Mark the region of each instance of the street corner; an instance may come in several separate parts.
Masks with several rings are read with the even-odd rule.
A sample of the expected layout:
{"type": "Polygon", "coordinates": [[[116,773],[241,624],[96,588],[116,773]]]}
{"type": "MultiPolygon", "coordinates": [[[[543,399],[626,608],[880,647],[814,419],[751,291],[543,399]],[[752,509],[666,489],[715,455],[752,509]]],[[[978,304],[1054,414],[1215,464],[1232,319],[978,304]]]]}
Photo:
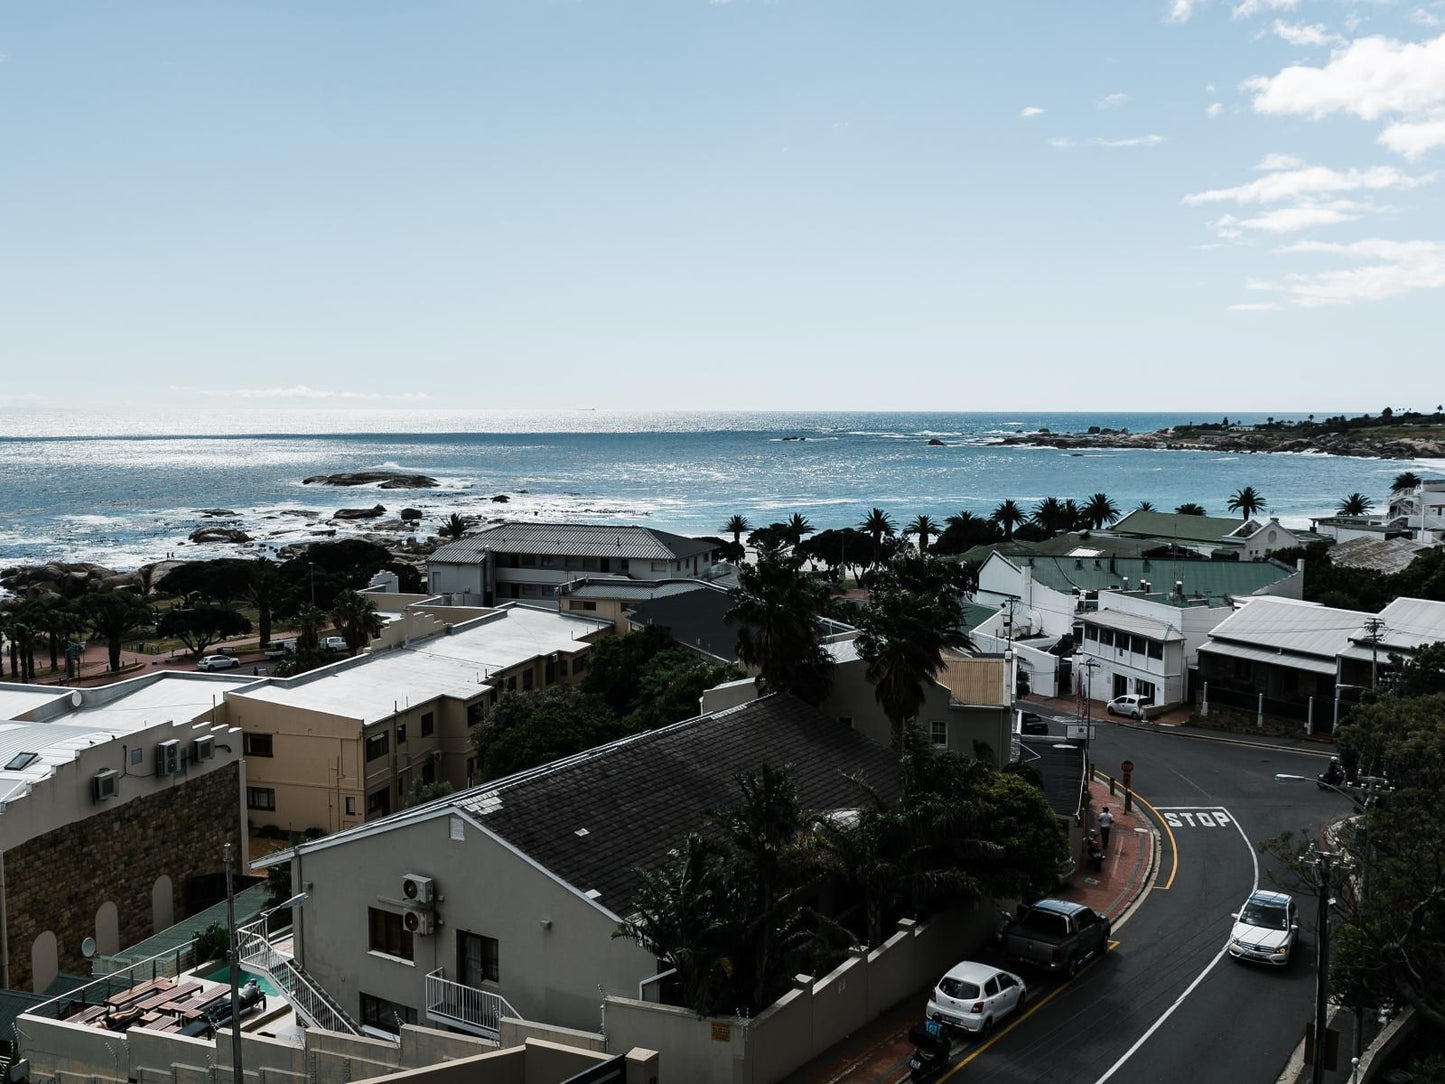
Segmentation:
{"type": "MultiPolygon", "coordinates": [[[[1136,801],[1125,811],[1125,794],[1118,785],[1096,777],[1089,782],[1090,828],[1094,827],[1106,809],[1113,819],[1106,846],[1102,847],[1102,858],[1081,869],[1063,896],[1083,903],[1118,924],[1147,888],[1154,867],[1157,847],[1156,831],[1136,801]]],[[[1100,832],[1100,844],[1105,843],[1100,832]]]]}

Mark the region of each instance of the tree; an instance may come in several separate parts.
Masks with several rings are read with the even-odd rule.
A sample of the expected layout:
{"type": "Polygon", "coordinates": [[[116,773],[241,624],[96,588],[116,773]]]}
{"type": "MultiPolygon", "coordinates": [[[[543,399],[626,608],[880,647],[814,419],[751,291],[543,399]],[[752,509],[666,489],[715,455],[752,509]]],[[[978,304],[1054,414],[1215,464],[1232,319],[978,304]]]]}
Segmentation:
{"type": "Polygon", "coordinates": [[[460,540],[468,534],[468,522],[460,514],[453,512],[443,521],[438,529],[438,537],[449,540],[460,540]]]}
{"type": "Polygon", "coordinates": [[[786,523],[785,527],[788,543],[795,550],[802,542],[805,536],[813,534],[815,529],[807,519],[800,514],[794,513],[786,523]]]}
{"type": "Polygon", "coordinates": [[[559,685],[537,693],[506,692],[470,733],[478,755],[481,781],[490,781],[625,737],[627,729],[598,697],[581,692],[576,686],[559,685]]]}
{"type": "Polygon", "coordinates": [[[248,634],[252,627],[251,622],[242,614],[232,609],[216,606],[197,606],[189,608],[172,610],[162,614],[155,625],[159,637],[179,639],[195,656],[200,656],[208,646],[227,637],[248,634]]]}
{"type": "Polygon", "coordinates": [[[1264,497],[1251,486],[1245,486],[1238,490],[1232,495],[1227,503],[1227,508],[1233,512],[1239,512],[1244,519],[1248,519],[1266,507],[1267,502],[1264,497]]]}
{"type": "Polygon", "coordinates": [[[1410,698],[1445,693],[1445,642],[1437,642],[1417,648],[1409,658],[1403,658],[1397,654],[1390,654],[1389,661],[1395,675],[1392,691],[1395,696],[1410,698]]]}
{"type": "Polygon", "coordinates": [[[246,597],[256,608],[260,647],[264,650],[270,642],[273,608],[282,602],[282,585],[277,564],[261,555],[250,563],[249,578],[246,588],[246,597]]]}
{"type": "Polygon", "coordinates": [[[859,529],[870,537],[872,544],[872,565],[878,565],[883,560],[883,538],[894,538],[896,532],[893,518],[881,508],[873,507],[859,525],[859,529]]]}
{"type": "Polygon", "coordinates": [[[5,605],[0,628],[9,645],[12,678],[21,682],[30,682],[35,680],[34,656],[40,635],[37,608],[31,600],[14,600],[5,605]]]}
{"type": "Polygon", "coordinates": [[[1207,511],[1203,506],[1194,502],[1186,502],[1175,507],[1175,513],[1180,515],[1203,516],[1207,516],[1207,511]]]}
{"type": "Polygon", "coordinates": [[[832,573],[835,580],[841,575],[847,575],[851,568],[865,568],[870,550],[870,540],[863,532],[851,527],[824,530],[803,541],[797,550],[798,555],[826,566],[832,573]]]}
{"type": "Polygon", "coordinates": [[[1106,493],[1098,492],[1089,497],[1082,509],[1082,518],[1093,529],[1101,529],[1119,520],[1120,512],[1118,508],[1106,493]]]}
{"type": "Polygon", "coordinates": [[[752,529],[750,524],[746,517],[740,514],[733,514],[719,530],[732,534],[734,548],[741,549],[741,536],[752,529]]]}
{"type": "Polygon", "coordinates": [[[916,536],[918,540],[918,548],[920,553],[927,552],[929,539],[939,534],[938,524],[926,515],[920,514],[904,530],[904,536],[916,536]]]}
{"type": "Polygon", "coordinates": [[[1143,512],[1153,512],[1156,510],[1153,502],[1146,500],[1141,500],[1137,506],[1137,510],[1143,512]]]}
{"type": "Polygon", "coordinates": [[[1071,530],[1073,517],[1063,503],[1051,496],[1043,499],[1036,506],[1030,520],[1050,538],[1062,531],[1071,530]]]}
{"type": "Polygon", "coordinates": [[[895,746],[901,746],[904,727],[915,718],[925,701],[927,685],[943,667],[942,651],[967,645],[967,635],[963,628],[961,577],[967,576],[970,567],[921,555],[899,556],[875,576],[858,622],[861,631],[855,642],[875,697],[892,724],[895,746]]]}
{"type": "Polygon", "coordinates": [[[1014,529],[1024,523],[1028,518],[1015,500],[1011,498],[1004,501],[994,509],[988,518],[995,524],[1002,529],[1006,540],[1012,540],[1014,529]]]}
{"type": "Polygon", "coordinates": [[[1065,500],[1062,505],[1063,531],[1076,531],[1088,527],[1082,508],[1071,498],[1065,500]]]}
{"type": "Polygon", "coordinates": [[[401,803],[402,809],[424,804],[451,794],[454,789],[451,783],[445,780],[426,782],[421,778],[417,778],[404,798],[401,803]]]}
{"type": "Polygon", "coordinates": [[[373,601],[353,591],[340,593],[335,599],[330,616],[336,628],[345,641],[350,652],[354,655],[381,633],[385,624],[373,601]]]}
{"type": "Polygon", "coordinates": [[[119,669],[123,641],[133,632],[152,625],[154,618],[151,608],[139,597],[129,591],[111,591],[92,594],[85,597],[81,605],[81,612],[93,631],[94,636],[105,641],[108,648],[109,666],[112,671],[119,669]]]}
{"type": "Polygon", "coordinates": [[[204,602],[229,608],[235,600],[245,596],[252,578],[252,561],[239,558],[219,558],[210,560],[185,562],[171,569],[161,582],[162,593],[183,599],[188,606],[204,602]]]}
{"type": "Polygon", "coordinates": [[[310,605],[302,605],[296,613],[296,623],[298,631],[297,647],[299,653],[319,653],[321,641],[320,633],[326,624],[326,615],[317,607],[310,605]]]}
{"type": "Polygon", "coordinates": [[[276,607],[278,613],[294,614],[302,605],[311,604],[329,611],[339,593],[363,589],[375,573],[383,569],[398,575],[400,589],[405,592],[419,591],[422,586],[420,576],[413,566],[395,561],[386,547],[363,539],[352,538],[334,542],[312,543],[299,555],[283,563],[278,570],[284,587],[285,605],[276,607]]]}
{"type": "Polygon", "coordinates": [[[1391,493],[1396,495],[1415,490],[1421,483],[1420,476],[1412,471],[1406,471],[1397,475],[1391,486],[1391,493]]]}
{"type": "Polygon", "coordinates": [[[947,518],[944,529],[929,551],[936,555],[956,555],[964,553],[977,546],[990,544],[1003,539],[1003,533],[992,520],[979,517],[968,511],[964,510],[947,518]]]}
{"type": "Polygon", "coordinates": [[[762,688],[768,692],[787,692],[813,705],[820,703],[829,684],[832,659],[822,644],[821,620],[828,599],[826,586],[803,575],[798,556],[775,550],[762,550],[756,563],[739,567],[739,586],[732,591],[733,605],[727,615],[739,622],[738,659],[757,670],[762,688]]]}
{"type": "Polygon", "coordinates": [[[1366,515],[1373,503],[1371,499],[1364,494],[1356,491],[1341,499],[1338,506],[1338,513],[1343,516],[1357,517],[1366,515]]]}
{"type": "Polygon", "coordinates": [[[700,696],[705,689],[738,676],[733,666],[709,663],[673,639],[667,630],[658,626],[648,626],[622,636],[605,637],[592,648],[586,672],[578,686],[582,692],[600,698],[610,712],[627,724],[627,731],[647,730],[697,715],[700,696]]]}

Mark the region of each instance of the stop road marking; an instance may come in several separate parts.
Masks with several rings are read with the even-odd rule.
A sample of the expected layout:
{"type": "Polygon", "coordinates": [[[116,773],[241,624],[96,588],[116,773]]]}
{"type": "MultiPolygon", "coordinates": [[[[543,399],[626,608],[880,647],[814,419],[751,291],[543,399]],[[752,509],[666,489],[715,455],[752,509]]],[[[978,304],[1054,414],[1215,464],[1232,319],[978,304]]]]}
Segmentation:
{"type": "Polygon", "coordinates": [[[1208,828],[1224,827],[1231,823],[1231,819],[1223,809],[1218,808],[1210,809],[1174,809],[1160,810],[1169,826],[1173,828],[1193,827],[1208,828]]]}

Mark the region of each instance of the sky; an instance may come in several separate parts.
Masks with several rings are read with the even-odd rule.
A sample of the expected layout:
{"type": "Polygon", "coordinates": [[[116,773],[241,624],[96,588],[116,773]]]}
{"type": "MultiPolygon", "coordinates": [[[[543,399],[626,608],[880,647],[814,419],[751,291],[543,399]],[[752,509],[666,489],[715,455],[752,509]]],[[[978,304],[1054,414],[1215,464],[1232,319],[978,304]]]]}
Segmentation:
{"type": "Polygon", "coordinates": [[[218,3],[7,4],[0,19],[0,407],[113,406],[736,409],[1342,410],[1429,409],[1445,394],[1445,0],[1157,0],[1004,4],[947,0],[440,0],[218,3]]]}

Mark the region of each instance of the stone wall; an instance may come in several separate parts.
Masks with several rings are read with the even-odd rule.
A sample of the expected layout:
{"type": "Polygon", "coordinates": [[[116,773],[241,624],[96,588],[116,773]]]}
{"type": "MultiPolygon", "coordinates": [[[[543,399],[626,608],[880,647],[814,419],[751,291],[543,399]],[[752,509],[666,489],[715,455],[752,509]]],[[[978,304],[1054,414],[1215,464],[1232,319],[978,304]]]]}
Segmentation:
{"type": "Polygon", "coordinates": [[[184,895],[190,877],[223,871],[223,845],[231,842],[238,876],[246,873],[241,845],[240,761],[179,779],[170,787],[126,802],[28,841],[4,854],[8,943],[9,985],[19,990],[34,987],[30,951],[37,936],[51,930],[58,940],[60,971],[88,974],[91,968],[80,952],[83,939],[96,936],[96,913],[107,900],[116,904],[120,943],[123,949],[153,934],[152,888],[163,874],[171,877],[174,915],[178,918],[192,911],[184,895]]]}

